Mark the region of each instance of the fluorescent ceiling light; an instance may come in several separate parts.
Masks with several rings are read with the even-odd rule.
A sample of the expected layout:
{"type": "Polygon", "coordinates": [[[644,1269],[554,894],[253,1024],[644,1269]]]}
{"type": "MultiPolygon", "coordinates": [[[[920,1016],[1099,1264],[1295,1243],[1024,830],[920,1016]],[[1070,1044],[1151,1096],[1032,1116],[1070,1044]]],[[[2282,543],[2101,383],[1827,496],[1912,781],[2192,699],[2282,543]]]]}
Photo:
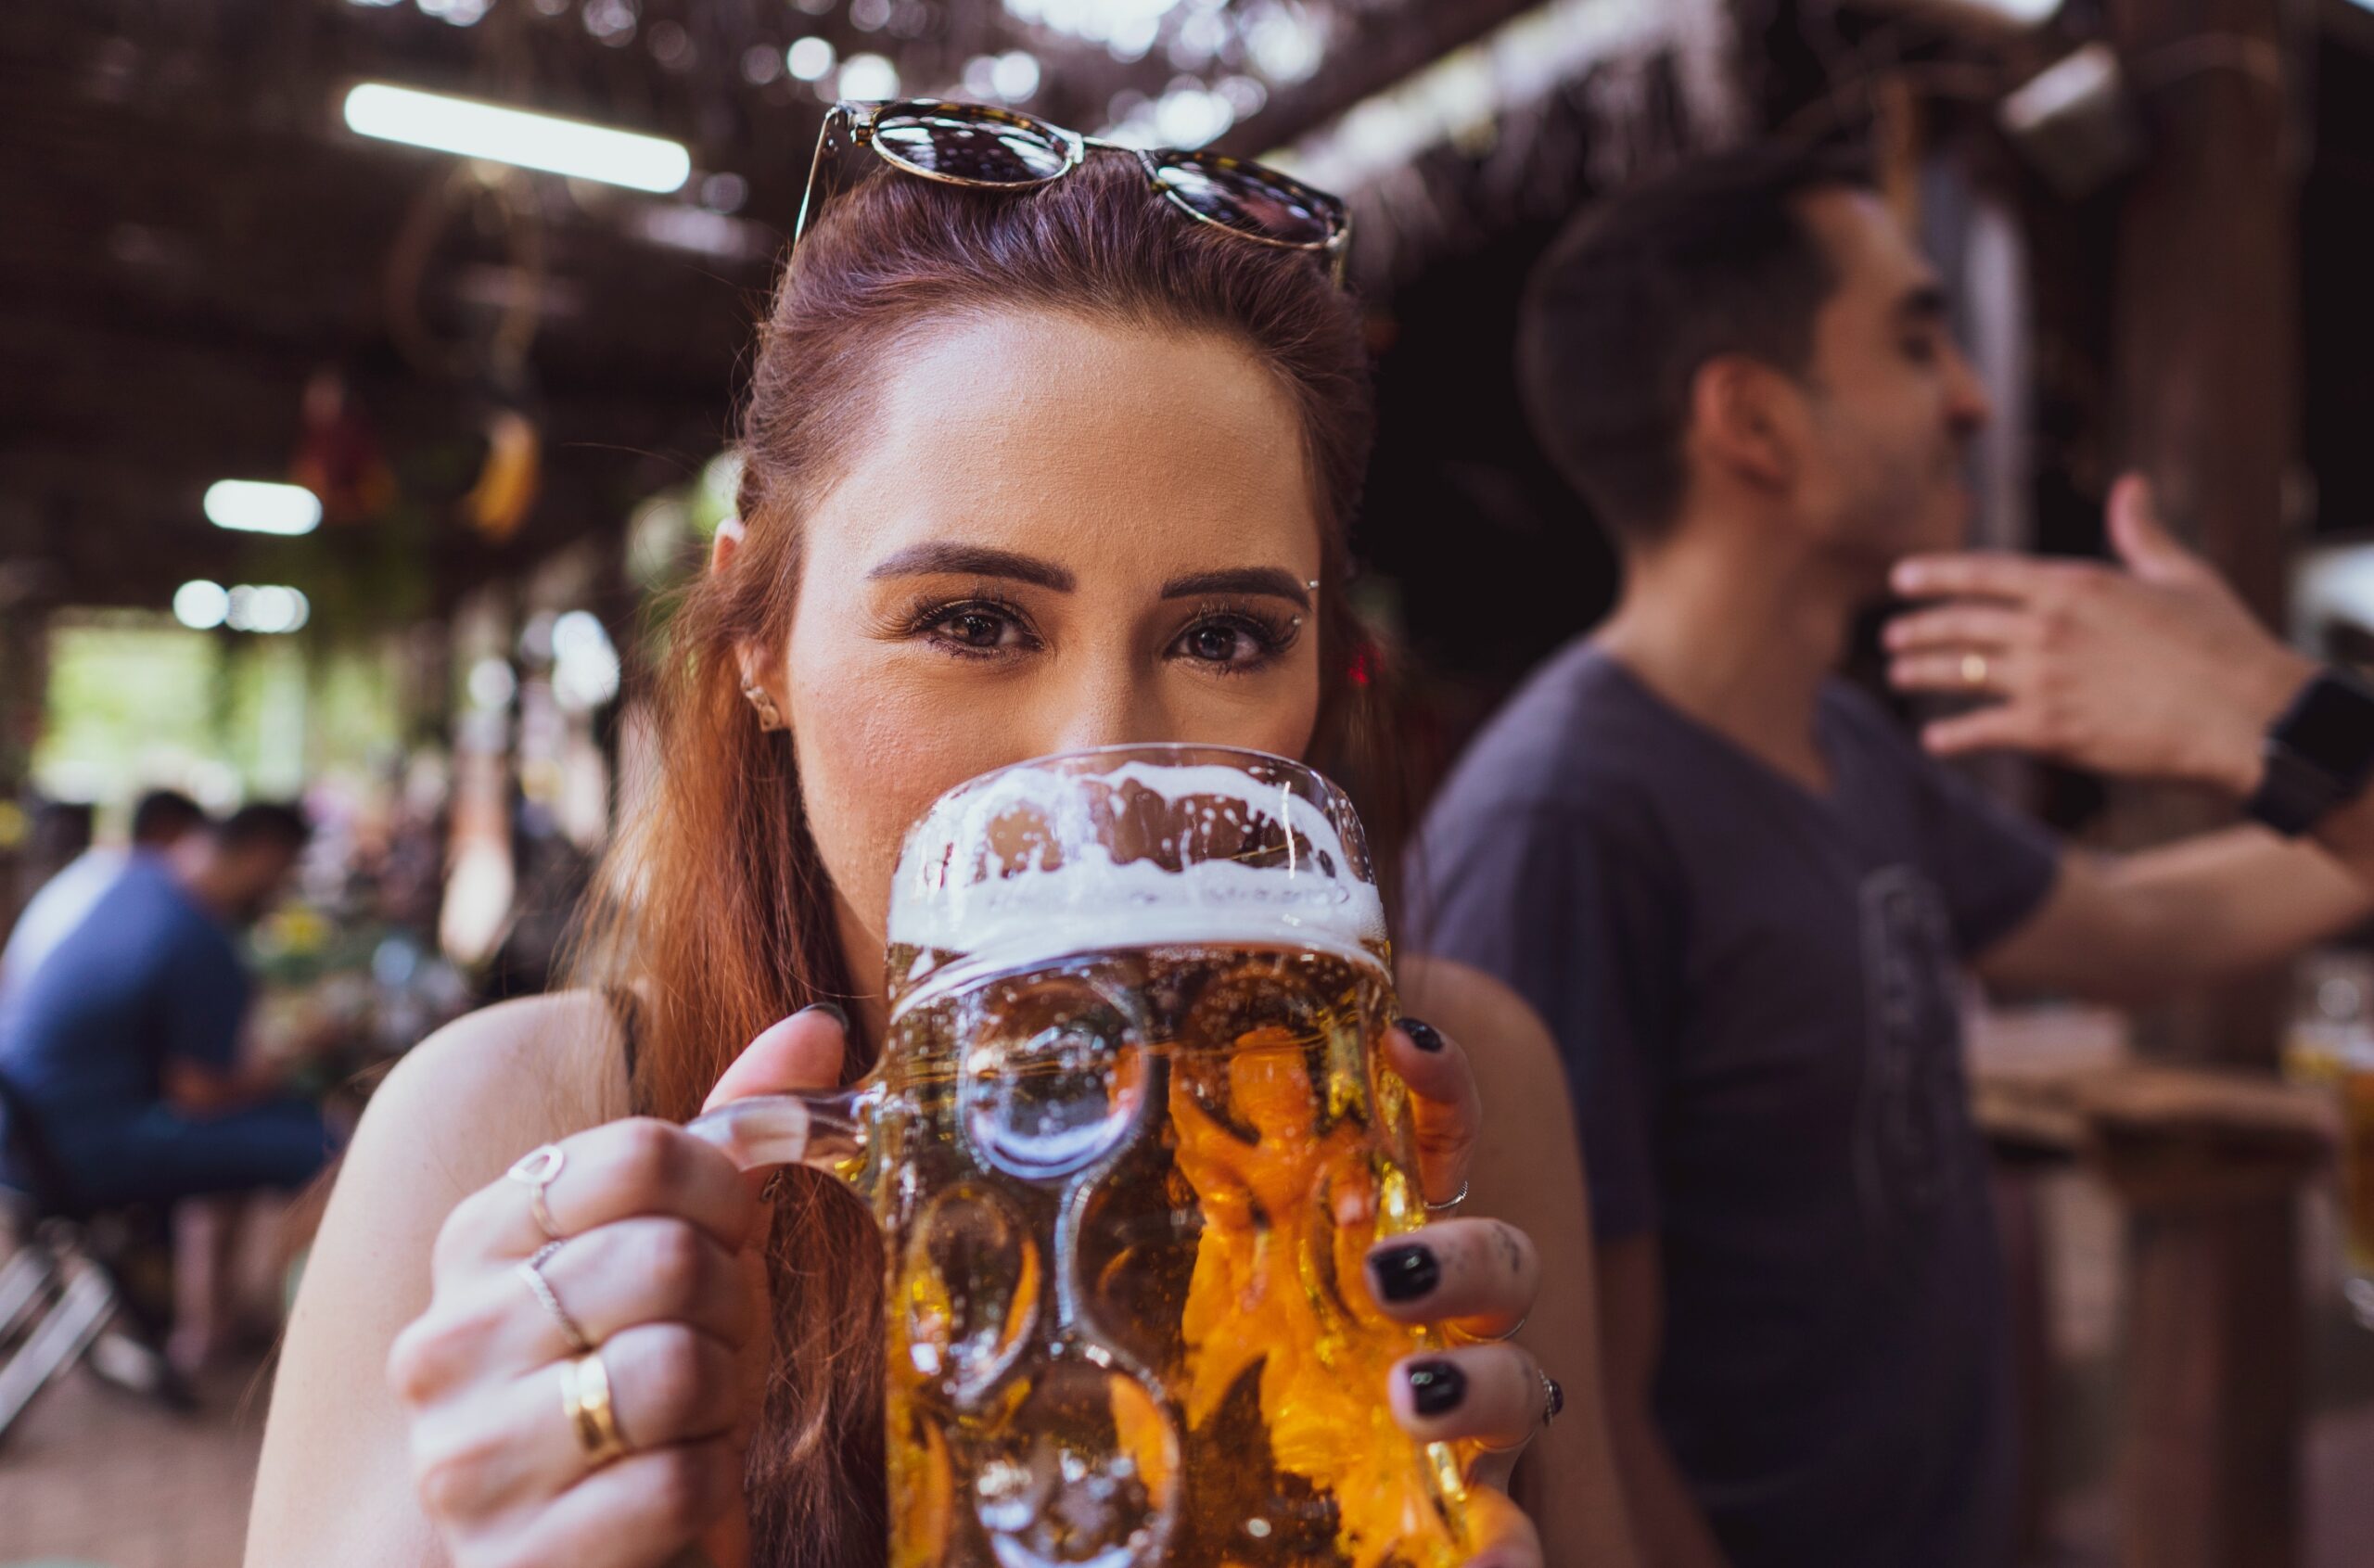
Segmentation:
{"type": "Polygon", "coordinates": [[[282,535],[302,535],[313,530],[323,518],[323,504],[312,491],[298,485],[246,480],[223,480],[210,486],[203,499],[204,513],[211,522],[226,529],[282,535]]]}
{"type": "Polygon", "coordinates": [[[362,83],[350,90],[343,108],[347,125],[360,134],[491,161],[662,194],[678,190],[691,174],[691,157],[683,146],[673,141],[477,101],[381,83],[362,83]]]}
{"type": "Polygon", "coordinates": [[[231,631],[267,634],[285,634],[300,630],[310,620],[310,602],[299,589],[280,585],[242,585],[227,588],[206,579],[184,582],[172,597],[172,613],[182,624],[194,630],[208,631],[227,626],[231,631]]]}
{"type": "Polygon", "coordinates": [[[221,584],[206,580],[197,580],[183,583],[172,598],[173,614],[182,624],[194,630],[206,631],[221,626],[227,616],[229,602],[227,591],[221,584]]]}

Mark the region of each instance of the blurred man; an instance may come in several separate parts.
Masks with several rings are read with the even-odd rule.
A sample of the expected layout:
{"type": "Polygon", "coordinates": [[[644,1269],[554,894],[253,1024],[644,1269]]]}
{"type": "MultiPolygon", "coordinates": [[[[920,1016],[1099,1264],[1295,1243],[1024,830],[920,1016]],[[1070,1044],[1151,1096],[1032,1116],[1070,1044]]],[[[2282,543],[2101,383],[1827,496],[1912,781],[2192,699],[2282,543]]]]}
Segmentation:
{"type": "Polygon", "coordinates": [[[134,807],[128,851],[96,846],[83,851],[40,887],[22,911],[0,955],[0,993],[21,982],[81,921],[113,885],[132,857],[165,852],[207,822],[206,814],[193,800],[174,790],[161,789],[144,794],[134,807]]]}
{"type": "MultiPolygon", "coordinates": [[[[1969,1115],[1959,1021],[1962,977],[2110,999],[2141,999],[2263,965],[2366,914],[2374,899],[2323,855],[2252,828],[2122,859],[2074,856],[1924,757],[1877,706],[1832,678],[1856,612],[1884,594],[1895,562],[1959,544],[1970,510],[1964,452],[1990,407],[1948,331],[1939,282],[1858,172],[1818,159],[1757,153],[1708,163],[1609,204],[1560,239],[1532,282],[1519,365],[1539,439],[1620,542],[1627,581],[1612,618],[1543,668],[1478,739],[1433,811],[1414,869],[1418,948],[1496,973],[1533,1001],[1566,1053],[1591,1181],[1611,1423],[1648,1561],[1700,1568],[1992,1568],[2007,1561],[2013,1513],[2011,1366],[1985,1148],[1969,1115]]],[[[1955,657],[1958,689],[1984,695],[2004,672],[1992,655],[1955,657]]]]}
{"type": "MultiPolygon", "coordinates": [[[[32,1109],[81,1199],[94,1205],[155,1204],[301,1185],[325,1164],[329,1138],[314,1105],[281,1096],[278,1074],[242,1062],[240,1045],[251,988],[235,944],[236,932],[262,916],[283,890],[309,835],[304,818],[288,807],[258,804],[158,855],[134,859],[77,925],[0,1005],[0,1067],[32,1109]]],[[[175,1360],[186,1368],[214,1347],[223,1332],[222,1269],[226,1227],[220,1210],[185,1205],[176,1281],[175,1360]]]]}

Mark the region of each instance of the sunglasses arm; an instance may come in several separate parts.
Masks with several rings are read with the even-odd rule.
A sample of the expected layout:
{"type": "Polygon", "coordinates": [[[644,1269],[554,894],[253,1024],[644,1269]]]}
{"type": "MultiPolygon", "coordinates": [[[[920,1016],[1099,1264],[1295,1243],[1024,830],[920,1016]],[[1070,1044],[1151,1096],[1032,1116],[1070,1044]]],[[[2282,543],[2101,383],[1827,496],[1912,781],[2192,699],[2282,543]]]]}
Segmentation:
{"type": "MultiPolygon", "coordinates": [[[[855,113],[849,104],[836,104],[827,111],[822,121],[792,239],[792,247],[796,249],[804,233],[835,129],[838,125],[855,122],[855,113]]],[[[862,140],[862,126],[855,139],[862,140]]]]}

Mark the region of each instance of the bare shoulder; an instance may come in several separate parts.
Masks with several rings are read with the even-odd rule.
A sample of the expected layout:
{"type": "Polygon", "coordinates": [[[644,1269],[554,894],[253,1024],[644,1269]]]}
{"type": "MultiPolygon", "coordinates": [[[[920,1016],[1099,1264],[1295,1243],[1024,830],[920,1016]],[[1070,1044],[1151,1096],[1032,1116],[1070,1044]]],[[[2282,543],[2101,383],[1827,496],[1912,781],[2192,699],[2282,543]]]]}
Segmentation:
{"type": "Polygon", "coordinates": [[[630,1113],[623,1043],[615,1012],[596,992],[570,991],[505,1001],[466,1015],[429,1037],[397,1064],[373,1099],[356,1144],[399,1142],[437,1157],[459,1183],[457,1197],[500,1174],[522,1151],[630,1113]]]}
{"type": "Polygon", "coordinates": [[[496,1179],[523,1151],[627,1113],[627,1086],[619,1027],[606,1003],[589,992],[509,1001],[464,1017],[414,1048],[379,1087],[344,1157],[300,1291],[282,1353],[250,1517],[247,1568],[294,1568],[330,1561],[358,1568],[415,1568],[445,1561],[413,1498],[402,1419],[379,1373],[397,1332],[429,1305],[433,1241],[450,1212],[466,1195],[496,1179]]]}
{"type": "Polygon", "coordinates": [[[1422,956],[1403,961],[1397,984],[1402,1005],[1410,1013],[1436,1026],[1477,1057],[1496,1056],[1538,1067],[1558,1065],[1554,1039],[1533,1008],[1508,986],[1482,971],[1450,960],[1422,956]]]}

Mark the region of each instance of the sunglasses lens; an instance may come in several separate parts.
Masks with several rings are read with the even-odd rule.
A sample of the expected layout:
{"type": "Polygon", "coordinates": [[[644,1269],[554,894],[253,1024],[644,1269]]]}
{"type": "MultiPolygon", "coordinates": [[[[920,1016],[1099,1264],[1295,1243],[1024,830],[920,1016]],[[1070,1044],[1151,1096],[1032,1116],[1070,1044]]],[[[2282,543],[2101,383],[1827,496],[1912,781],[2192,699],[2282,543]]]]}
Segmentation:
{"type": "Polygon", "coordinates": [[[1259,165],[1185,154],[1157,155],[1156,182],[1174,198],[1206,220],[1287,246],[1324,246],[1341,227],[1344,213],[1337,199],[1288,181],[1259,165]]]}
{"type": "Polygon", "coordinates": [[[1070,161],[1069,149],[1058,137],[1031,126],[951,109],[885,111],[874,123],[873,137],[885,152],[917,172],[976,184],[1026,185],[1044,182],[1063,172],[1070,161]]]}

